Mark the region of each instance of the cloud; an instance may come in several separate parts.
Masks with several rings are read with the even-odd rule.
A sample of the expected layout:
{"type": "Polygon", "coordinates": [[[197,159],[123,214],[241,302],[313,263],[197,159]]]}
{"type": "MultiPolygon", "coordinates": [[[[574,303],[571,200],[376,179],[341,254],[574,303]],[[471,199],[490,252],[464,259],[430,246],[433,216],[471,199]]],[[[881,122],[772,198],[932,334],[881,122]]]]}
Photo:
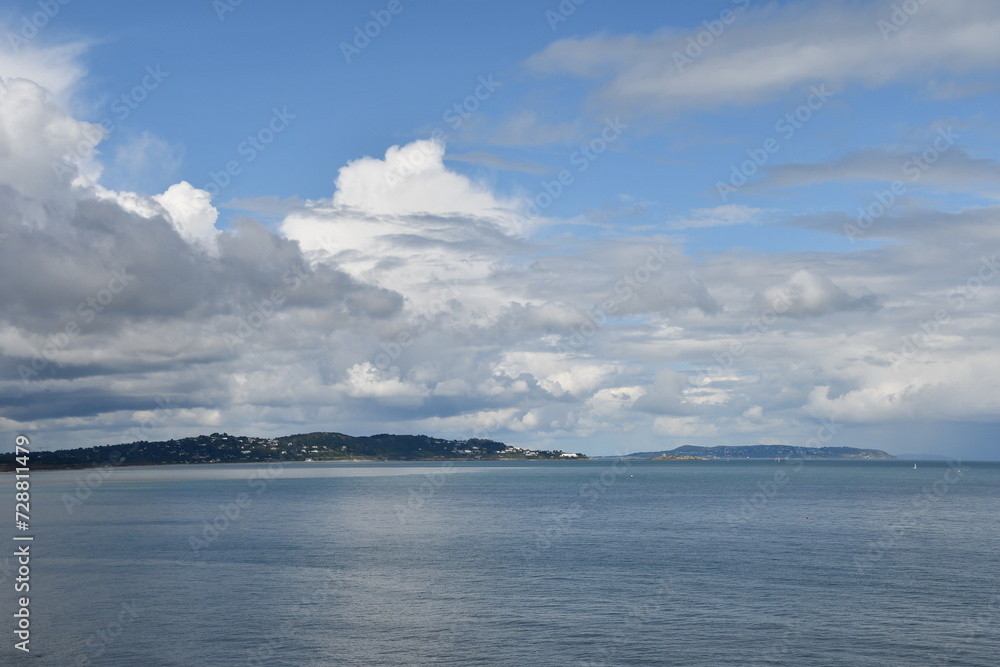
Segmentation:
{"type": "Polygon", "coordinates": [[[215,226],[219,213],[211,203],[211,195],[205,191],[197,189],[185,181],[183,181],[170,187],[163,193],[152,198],[166,210],[170,219],[181,236],[190,243],[199,245],[210,251],[216,250],[216,243],[219,233],[215,226]]]}
{"type": "Polygon", "coordinates": [[[865,240],[892,240],[904,243],[879,249],[879,261],[894,263],[899,262],[911,268],[915,262],[923,263],[925,278],[950,282],[953,267],[978,260],[968,252],[974,247],[991,248],[1000,243],[1000,206],[967,206],[955,211],[942,210],[920,205],[916,198],[902,196],[883,215],[874,217],[869,214],[873,202],[863,202],[852,215],[833,214],[789,216],[784,221],[786,225],[847,237],[851,234],[865,240]]]}
{"type": "Polygon", "coordinates": [[[86,153],[103,138],[103,129],[98,125],[76,120],[69,116],[43,87],[27,79],[0,77],[0,182],[14,188],[27,197],[38,199],[67,189],[71,181],[76,178],[81,161],[77,159],[66,162],[66,156],[86,153]]]}
{"type": "Polygon", "coordinates": [[[0,383],[0,418],[22,430],[70,431],[71,443],[84,444],[87,430],[123,431],[159,401],[166,405],[170,430],[190,424],[214,424],[247,408],[232,402],[240,393],[231,379],[264,360],[272,368],[288,363],[293,352],[306,346],[313,367],[330,337],[364,342],[376,322],[393,318],[403,306],[399,293],[357,281],[330,263],[309,264],[298,245],[249,220],[236,221],[226,233],[214,228],[218,214],[207,193],[182,181],[156,196],[110,190],[91,180],[100,176],[97,150],[104,135],[97,126],[73,119],[52,94],[32,80],[0,79],[0,279],[6,287],[0,294],[0,367],[6,380],[0,383]]]}
{"type": "Polygon", "coordinates": [[[997,393],[1000,387],[996,372],[1000,369],[1000,363],[995,355],[987,353],[958,354],[938,345],[893,366],[869,368],[861,384],[836,394],[828,385],[817,386],[809,394],[805,408],[813,415],[832,415],[843,421],[853,423],[889,423],[911,420],[944,420],[993,422],[1000,406],[997,393]],[[941,364],[947,359],[947,367],[941,364]]]}
{"type": "Polygon", "coordinates": [[[704,228],[758,223],[764,210],[744,205],[723,205],[712,208],[693,209],[688,216],[671,221],[668,226],[672,229],[699,229],[704,228]]]}
{"type": "Polygon", "coordinates": [[[508,351],[503,354],[501,359],[494,368],[505,375],[511,377],[529,376],[537,379],[540,387],[554,396],[558,397],[568,395],[585,398],[601,388],[603,384],[615,375],[617,368],[614,364],[588,362],[582,359],[569,364],[565,354],[556,352],[508,351]]]}
{"type": "Polygon", "coordinates": [[[753,188],[792,188],[838,181],[891,183],[898,180],[904,187],[927,186],[950,191],[976,191],[995,188],[1000,175],[1000,163],[986,158],[973,158],[961,147],[953,145],[961,136],[955,132],[942,130],[940,134],[932,135],[924,145],[913,145],[903,149],[876,148],[853,152],[830,161],[819,163],[786,163],[766,169],[764,178],[754,184],[753,188]],[[942,139],[947,136],[951,142],[942,139]]]}
{"type": "Polygon", "coordinates": [[[34,43],[22,45],[15,49],[9,48],[9,35],[18,29],[0,25],[5,38],[0,44],[0,76],[10,79],[22,79],[31,81],[47,91],[61,106],[67,106],[71,101],[74,93],[86,74],[86,69],[81,62],[81,57],[91,45],[83,40],[65,44],[40,46],[34,43]]]}
{"type": "Polygon", "coordinates": [[[113,179],[135,189],[143,190],[146,183],[153,184],[170,183],[181,165],[183,157],[183,150],[175,147],[146,131],[144,131],[117,146],[111,166],[105,173],[105,179],[113,179]]]}
{"type": "Polygon", "coordinates": [[[426,387],[412,382],[407,382],[378,369],[368,361],[355,365],[348,369],[346,379],[342,385],[348,396],[356,398],[376,398],[379,402],[389,405],[398,405],[407,406],[420,405],[423,398],[427,397],[430,393],[426,387]]]}
{"type": "MultiPolygon", "coordinates": [[[[1000,312],[1000,281],[980,275],[1000,239],[996,206],[935,212],[908,198],[866,230],[867,238],[900,240],[877,248],[812,251],[689,250],[682,238],[612,223],[584,227],[564,219],[524,219],[522,199],[450,168],[443,143],[420,140],[340,165],[334,189],[322,200],[261,198],[229,203],[249,215],[218,229],[218,211],[208,193],[182,181],[151,195],[102,186],[101,138],[92,125],[76,120],[58,95],[24,78],[4,78],[0,94],[0,281],[0,423],[13,430],[40,431],[57,446],[121,441],[142,420],[154,421],[146,440],[187,435],[207,430],[279,435],[319,427],[350,432],[424,432],[453,437],[482,436],[608,454],[622,432],[635,444],[747,444],[746,438],[798,443],[815,434],[815,419],[834,416],[859,428],[902,427],[918,417],[984,423],[997,414],[996,312],[1000,312]],[[52,165],[82,142],[85,149],[57,174],[52,165]],[[948,320],[926,330],[942,308],[948,320]]],[[[596,81],[599,101],[621,88],[621,104],[635,102],[653,113],[721,104],[725,65],[745,61],[747,80],[732,88],[737,104],[750,103],[810,82],[796,58],[859,44],[870,57],[878,8],[851,15],[841,4],[808,11],[803,4],[752,10],[674,82],[656,68],[674,65],[667,44],[687,44],[683,33],[562,41],[532,63],[596,81]],[[787,60],[766,78],[759,69],[781,52],[787,60]]],[[[893,178],[919,140],[764,172],[768,186],[893,178]]],[[[819,202],[813,215],[740,205],[682,210],[666,224],[674,229],[724,228],[767,220],[840,235],[853,217],[825,211],[819,202]]],[[[995,178],[993,162],[968,155],[956,145],[926,174],[926,183],[961,190],[955,183],[995,178]]],[[[572,140],[578,124],[552,124],[529,112],[493,135],[524,146],[572,140]]],[[[921,8],[942,19],[942,40],[952,44],[960,19],[940,3],[921,8]]],[[[884,77],[914,78],[924,58],[895,66],[891,43],[884,77]]],[[[867,73],[832,61],[842,84],[878,85],[867,73]]],[[[500,169],[524,167],[475,151],[460,157],[500,169]]],[[[974,80],[981,57],[953,61],[974,80]]],[[[914,35],[894,34],[890,40],[905,42],[927,32],[914,17],[914,35]]]]}
{"type": "Polygon", "coordinates": [[[659,434],[674,437],[710,437],[718,434],[719,430],[716,425],[704,422],[700,417],[657,417],[654,421],[654,431],[659,434]]]}
{"type": "Polygon", "coordinates": [[[534,174],[543,174],[548,172],[549,168],[542,165],[523,162],[514,162],[488,152],[475,151],[461,154],[450,153],[445,156],[445,160],[470,163],[484,166],[488,168],[505,171],[516,171],[534,174]]]}
{"type": "MultiPolygon", "coordinates": [[[[315,257],[329,257],[360,279],[402,290],[413,300],[426,301],[423,295],[435,285],[486,277],[506,253],[519,246],[532,224],[520,212],[520,200],[495,196],[486,186],[447,169],[443,162],[445,145],[432,141],[417,141],[407,145],[390,147],[382,160],[368,157],[353,161],[340,170],[332,200],[310,204],[305,210],[291,213],[281,224],[282,233],[315,257]]],[[[481,284],[477,289],[480,298],[488,300],[497,292],[481,284]]]]}
{"type": "Polygon", "coordinates": [[[387,150],[384,159],[366,157],[353,161],[339,171],[333,203],[335,207],[361,210],[373,215],[392,214],[453,215],[457,214],[478,217],[491,217],[508,224],[515,224],[510,215],[517,202],[499,200],[483,185],[475,183],[466,177],[446,169],[443,163],[445,147],[442,142],[430,140],[419,140],[403,146],[393,146],[387,150]]]}
{"type": "MultiPolygon", "coordinates": [[[[492,145],[514,147],[527,147],[561,145],[569,146],[580,140],[584,125],[581,121],[549,123],[539,118],[538,113],[532,110],[523,110],[511,116],[494,128],[489,130],[484,138],[492,145]]],[[[475,134],[484,132],[476,123],[470,125],[468,133],[475,134]]]]}
{"type": "Polygon", "coordinates": [[[854,84],[877,88],[898,81],[923,82],[931,75],[991,71],[1000,55],[1000,44],[993,38],[1000,26],[1000,7],[974,0],[954,0],[947,3],[923,3],[900,29],[885,37],[878,21],[891,21],[893,6],[887,2],[863,5],[842,2],[751,5],[744,11],[738,9],[729,24],[716,29],[717,36],[701,25],[687,33],[668,28],[649,35],[597,35],[556,41],[527,62],[539,74],[572,76],[600,83],[594,99],[604,106],[636,113],[656,114],[768,102],[788,92],[823,82],[835,89],[854,84]]]}
{"type": "Polygon", "coordinates": [[[932,80],[927,82],[926,93],[933,100],[952,100],[986,94],[994,91],[998,88],[996,82],[982,81],[974,81],[968,82],[953,80],[932,80]]]}
{"type": "Polygon", "coordinates": [[[635,402],[635,409],[652,414],[667,415],[687,414],[691,412],[691,406],[686,404],[688,399],[686,393],[689,389],[689,379],[685,376],[670,369],[665,369],[658,372],[651,386],[644,390],[635,402]]]}
{"type": "Polygon", "coordinates": [[[839,311],[858,310],[873,311],[879,307],[875,295],[868,294],[852,297],[828,278],[803,269],[796,272],[784,283],[770,287],[763,292],[760,300],[764,308],[772,308],[780,314],[793,317],[817,316],[839,311]]]}

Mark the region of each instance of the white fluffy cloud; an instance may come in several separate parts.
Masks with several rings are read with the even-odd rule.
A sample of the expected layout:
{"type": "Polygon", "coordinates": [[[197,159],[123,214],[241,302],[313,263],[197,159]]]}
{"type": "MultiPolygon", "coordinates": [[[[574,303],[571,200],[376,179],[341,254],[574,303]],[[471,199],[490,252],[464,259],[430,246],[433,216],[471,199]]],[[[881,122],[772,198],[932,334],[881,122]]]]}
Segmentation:
{"type": "Polygon", "coordinates": [[[530,226],[517,199],[499,197],[487,187],[446,168],[443,162],[445,146],[434,140],[419,140],[406,145],[389,147],[383,159],[363,157],[340,169],[332,200],[310,204],[307,209],[290,214],[280,226],[284,235],[320,261],[332,260],[359,279],[399,291],[425,309],[461,294],[464,302],[482,317],[508,304],[505,296],[485,281],[500,261],[522,241],[530,226]]]}
{"type": "Polygon", "coordinates": [[[521,223],[512,213],[516,208],[516,202],[499,200],[487,187],[449,170],[442,164],[446,146],[441,142],[433,140],[419,140],[403,146],[393,146],[387,149],[384,159],[365,157],[351,162],[340,170],[332,203],[334,207],[356,210],[369,215],[414,215],[467,216],[490,219],[511,232],[521,232],[521,223]]]}
{"type": "Polygon", "coordinates": [[[216,251],[216,242],[219,232],[215,226],[219,213],[211,203],[211,197],[208,192],[195,188],[187,182],[183,181],[172,186],[164,193],[153,197],[167,212],[171,221],[182,237],[192,243],[198,244],[210,251],[216,251]]]}
{"type": "Polygon", "coordinates": [[[48,91],[36,82],[21,78],[5,78],[0,72],[0,182],[13,187],[25,196],[38,199],[65,190],[74,178],[80,155],[85,155],[103,138],[103,129],[98,125],[76,120],[67,114],[48,91]]]}

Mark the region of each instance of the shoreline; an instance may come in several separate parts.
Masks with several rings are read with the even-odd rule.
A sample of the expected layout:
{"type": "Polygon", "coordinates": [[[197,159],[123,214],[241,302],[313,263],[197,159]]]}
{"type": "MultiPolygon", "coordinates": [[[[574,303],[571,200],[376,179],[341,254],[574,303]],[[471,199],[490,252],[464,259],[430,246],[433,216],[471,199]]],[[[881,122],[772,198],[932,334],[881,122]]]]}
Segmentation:
{"type": "MultiPolygon", "coordinates": [[[[226,461],[141,463],[113,463],[109,461],[88,465],[57,465],[35,464],[30,467],[33,472],[68,471],[87,471],[111,468],[162,467],[171,466],[252,465],[267,465],[275,463],[360,464],[439,463],[455,463],[459,462],[478,463],[508,462],[527,463],[599,463],[621,461],[636,463],[668,464],[673,463],[777,463],[767,458],[734,458],[730,459],[714,458],[660,458],[646,459],[623,457],[589,457],[585,458],[544,459],[525,458],[521,459],[496,458],[482,459],[454,458],[402,459],[341,459],[331,460],[275,459],[259,461],[226,461]]],[[[803,460],[810,463],[846,462],[869,463],[922,463],[933,466],[938,464],[947,466],[948,461],[935,459],[874,459],[852,458],[817,458],[803,460]]],[[[976,463],[1000,464],[1000,460],[963,461],[967,466],[976,463]]],[[[0,469],[0,475],[16,473],[13,466],[9,469],[0,469]]]]}
{"type": "MultiPolygon", "coordinates": [[[[483,463],[496,462],[541,463],[565,463],[595,461],[589,458],[539,459],[530,458],[520,459],[478,459],[456,458],[437,458],[433,459],[352,459],[318,460],[307,461],[302,459],[275,459],[259,461],[215,461],[193,462],[171,462],[153,463],[149,462],[129,463],[113,463],[109,461],[87,465],[59,465],[33,464],[31,468],[32,472],[43,471],[92,470],[110,468],[158,467],[173,466],[247,465],[268,465],[274,463],[374,463],[378,464],[399,463],[434,463],[457,462],[483,463]]],[[[13,474],[16,470],[12,469],[0,469],[0,474],[13,474]]]]}

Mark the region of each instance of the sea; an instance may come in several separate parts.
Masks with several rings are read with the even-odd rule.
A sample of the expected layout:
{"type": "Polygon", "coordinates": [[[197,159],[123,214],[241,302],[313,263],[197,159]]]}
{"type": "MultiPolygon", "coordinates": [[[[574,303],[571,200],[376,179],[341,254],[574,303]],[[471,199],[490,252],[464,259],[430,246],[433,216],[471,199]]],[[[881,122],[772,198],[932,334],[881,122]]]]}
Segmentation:
{"type": "Polygon", "coordinates": [[[268,665],[638,665],[997,666],[1000,657],[1000,463],[859,461],[595,461],[559,462],[295,463],[129,467],[31,473],[29,530],[14,528],[14,476],[0,474],[0,503],[9,509],[8,547],[0,553],[1,665],[140,667],[268,665]],[[21,596],[30,596],[29,653],[14,648],[21,596]],[[30,592],[14,593],[19,568],[15,547],[30,543],[30,592]]]}

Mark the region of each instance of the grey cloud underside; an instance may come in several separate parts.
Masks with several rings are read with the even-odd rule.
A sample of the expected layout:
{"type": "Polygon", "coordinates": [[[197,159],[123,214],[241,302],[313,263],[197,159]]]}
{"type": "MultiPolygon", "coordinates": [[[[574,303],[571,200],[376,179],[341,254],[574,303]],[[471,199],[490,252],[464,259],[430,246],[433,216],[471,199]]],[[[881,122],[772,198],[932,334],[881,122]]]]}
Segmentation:
{"type": "Polygon", "coordinates": [[[943,151],[935,149],[933,141],[939,137],[931,132],[923,144],[916,142],[906,149],[893,149],[881,148],[855,152],[825,163],[788,163],[762,169],[764,176],[747,187],[748,191],[766,188],[792,188],[837,181],[869,182],[882,187],[895,181],[910,189],[920,185],[942,188],[951,191],[976,191],[994,186],[1000,178],[1000,164],[990,159],[972,157],[963,147],[942,143],[943,151]]]}
{"type": "Polygon", "coordinates": [[[21,421],[90,416],[121,410],[152,410],[158,398],[168,397],[172,408],[226,406],[230,401],[226,372],[238,371],[240,356],[262,346],[321,348],[324,338],[339,330],[363,331],[369,322],[394,317],[402,310],[403,298],[394,291],[363,284],[331,265],[309,266],[295,243],[277,236],[254,221],[242,220],[220,236],[215,257],[180,239],[172,225],[161,217],[145,218],[126,211],[114,202],[83,199],[68,208],[51,207],[42,218],[25,215],[34,204],[6,188],[0,190],[0,207],[5,213],[0,255],[0,271],[5,288],[0,294],[0,330],[21,335],[24,343],[7,345],[0,367],[7,382],[0,388],[1,416],[21,421]],[[272,321],[266,321],[234,350],[225,337],[239,335],[239,325],[265,300],[273,299],[277,290],[280,301],[272,321]],[[199,367],[216,371],[198,374],[199,367]]]}
{"type": "MultiPolygon", "coordinates": [[[[847,231],[853,229],[859,240],[894,240],[903,241],[909,245],[919,244],[944,249],[962,250],[974,246],[984,249],[995,247],[1000,241],[1000,206],[992,205],[969,207],[955,211],[935,210],[918,206],[912,199],[904,197],[884,214],[859,224],[860,212],[854,215],[830,214],[789,218],[784,224],[846,237],[847,231]]],[[[873,198],[859,202],[858,209],[866,208],[877,200],[873,198]]]]}
{"type": "MultiPolygon", "coordinates": [[[[164,397],[156,395],[129,395],[94,386],[90,386],[86,388],[63,390],[48,390],[35,394],[4,396],[0,397],[0,417],[26,422],[36,422],[45,420],[77,417],[84,418],[99,414],[111,413],[121,411],[146,411],[156,409],[164,397]]],[[[197,407],[204,398],[204,393],[194,396],[175,395],[170,398],[169,407],[174,408],[188,408],[197,407]]]]}
{"type": "Polygon", "coordinates": [[[76,314],[78,306],[108,287],[117,270],[127,283],[113,285],[119,291],[91,323],[80,322],[85,331],[111,333],[132,321],[168,321],[177,317],[201,322],[219,316],[241,315],[243,311],[280,289],[289,307],[332,309],[350,317],[388,317],[400,310],[402,298],[388,290],[361,284],[330,265],[311,270],[295,243],[280,238],[253,221],[241,221],[219,239],[219,257],[212,257],[184,242],[169,223],[160,217],[148,219],[129,213],[113,203],[83,199],[68,217],[49,217],[41,227],[13,226],[0,246],[4,283],[13,287],[0,294],[0,305],[8,322],[38,334],[49,334],[61,329],[67,314],[76,314]],[[301,276],[293,290],[289,276],[301,276]]]}

